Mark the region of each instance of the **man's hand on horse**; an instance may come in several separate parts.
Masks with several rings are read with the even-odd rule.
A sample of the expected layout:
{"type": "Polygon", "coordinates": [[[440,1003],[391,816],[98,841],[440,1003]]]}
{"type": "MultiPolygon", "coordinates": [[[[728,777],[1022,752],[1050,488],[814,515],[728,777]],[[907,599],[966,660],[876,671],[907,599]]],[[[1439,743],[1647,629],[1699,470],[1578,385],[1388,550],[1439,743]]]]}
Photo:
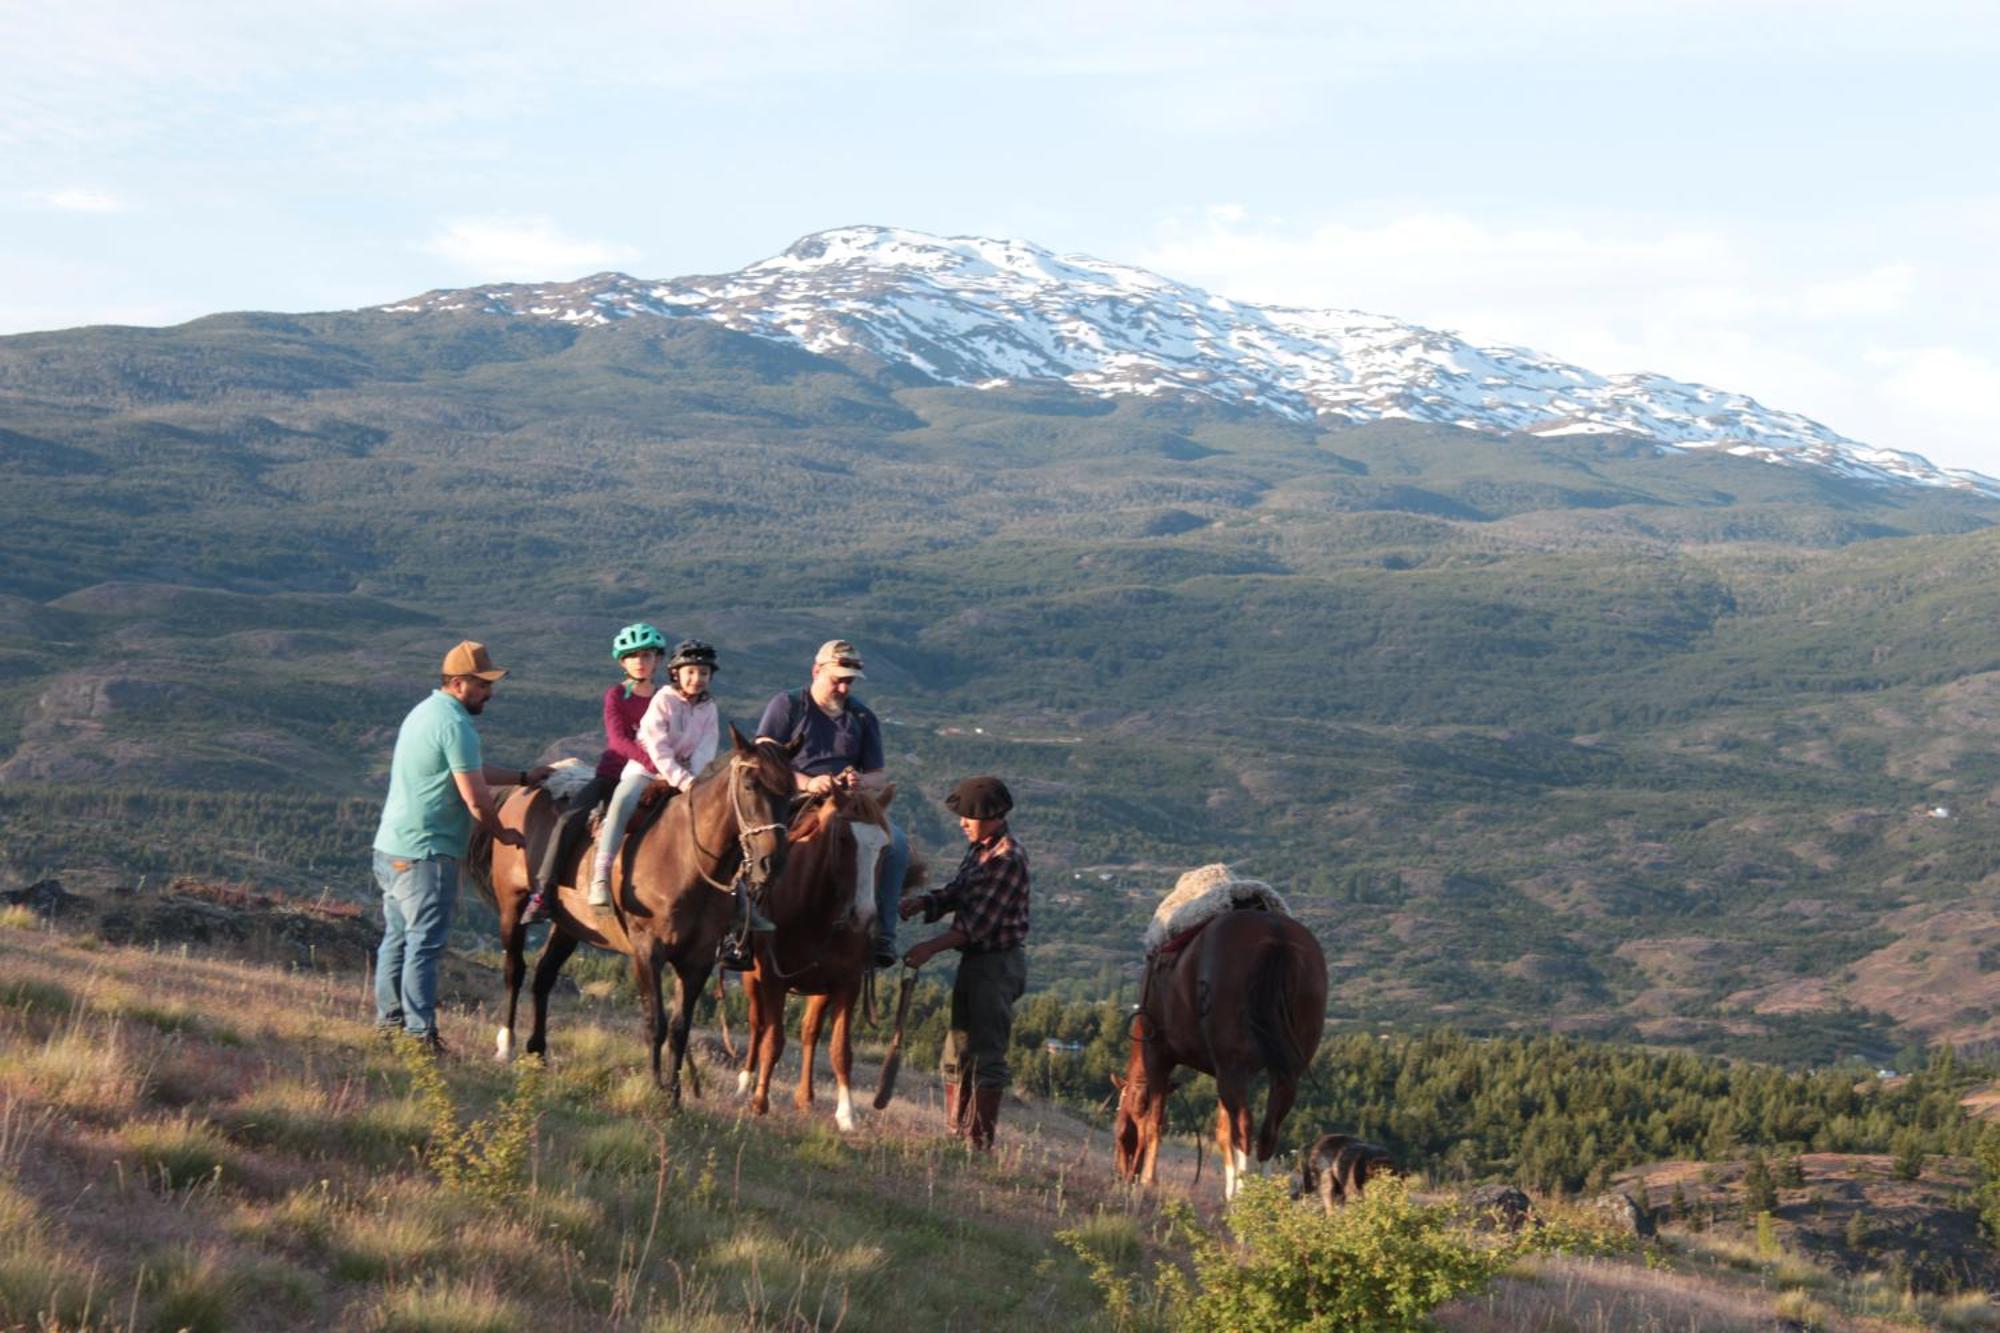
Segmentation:
{"type": "Polygon", "coordinates": [[[916,944],[907,951],[904,957],[904,964],[912,969],[920,968],[939,952],[939,940],[933,939],[916,944]]]}
{"type": "Polygon", "coordinates": [[[835,791],[838,780],[833,774],[821,774],[808,779],[803,789],[809,797],[823,797],[835,791]]]}
{"type": "Polygon", "coordinates": [[[898,910],[899,917],[904,920],[908,920],[922,913],[924,909],[922,902],[917,899],[904,899],[899,903],[898,910]]]}
{"type": "Polygon", "coordinates": [[[544,764],[525,771],[524,777],[526,785],[533,787],[541,786],[555,771],[554,765],[544,764]]]}

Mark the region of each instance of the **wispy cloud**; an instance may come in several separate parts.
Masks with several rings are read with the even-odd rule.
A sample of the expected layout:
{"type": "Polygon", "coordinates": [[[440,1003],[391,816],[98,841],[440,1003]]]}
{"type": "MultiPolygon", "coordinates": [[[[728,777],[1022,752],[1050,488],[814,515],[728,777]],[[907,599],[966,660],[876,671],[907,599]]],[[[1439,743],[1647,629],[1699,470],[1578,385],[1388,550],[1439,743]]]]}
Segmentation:
{"type": "Polygon", "coordinates": [[[565,279],[635,258],[637,251],[625,245],[566,234],[548,217],[493,216],[457,219],[445,223],[419,248],[456,265],[480,281],[525,281],[565,279]]]}
{"type": "Polygon", "coordinates": [[[41,207],[68,212],[107,214],[127,211],[128,203],[119,196],[108,191],[88,187],[71,186],[38,189],[29,191],[28,196],[31,202],[41,207]]]}
{"type": "Polygon", "coordinates": [[[1901,309],[1908,303],[1915,286],[1916,268],[1910,264],[1898,263],[1880,267],[1859,275],[1813,283],[1806,288],[1800,299],[1800,308],[1805,315],[1822,317],[1889,313],[1901,309]]]}

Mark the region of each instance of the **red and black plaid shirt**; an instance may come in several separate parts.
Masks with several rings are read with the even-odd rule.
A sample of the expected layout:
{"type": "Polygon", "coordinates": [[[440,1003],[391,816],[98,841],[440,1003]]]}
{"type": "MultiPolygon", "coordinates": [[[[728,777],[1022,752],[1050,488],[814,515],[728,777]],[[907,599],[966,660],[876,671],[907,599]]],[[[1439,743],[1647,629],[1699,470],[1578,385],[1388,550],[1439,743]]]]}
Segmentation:
{"type": "Polygon", "coordinates": [[[1005,828],[987,840],[970,845],[953,879],[943,887],[920,896],[926,922],[935,922],[947,911],[953,912],[953,927],[963,934],[971,951],[992,952],[1022,945],[1029,931],[1029,861],[1024,851],[1005,828]]]}

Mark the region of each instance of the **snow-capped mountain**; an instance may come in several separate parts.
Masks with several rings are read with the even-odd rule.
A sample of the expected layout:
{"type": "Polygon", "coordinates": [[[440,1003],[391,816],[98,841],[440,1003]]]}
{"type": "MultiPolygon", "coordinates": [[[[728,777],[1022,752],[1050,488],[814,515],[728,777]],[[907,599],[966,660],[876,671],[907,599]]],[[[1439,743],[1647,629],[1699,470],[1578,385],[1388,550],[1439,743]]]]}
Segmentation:
{"type": "Polygon", "coordinates": [[[1047,251],[1032,244],[877,227],[847,227],[808,235],[783,253],[729,274],[646,282],[613,272],[566,284],[494,286],[438,292],[382,309],[392,312],[467,309],[588,324],[645,316],[699,317],[826,355],[866,353],[946,382],[983,387],[1021,381],[1060,381],[1095,394],[1195,395],[1269,410],[1293,419],[1410,420],[1537,435],[1616,433],[1654,440],[1664,449],[1716,449],[1776,463],[1820,468],[1869,482],[1965,488],[2000,498],[2000,481],[1935,465],[1912,453],[1864,445],[1802,415],[1771,409],[1744,395],[1646,373],[1603,375],[1516,347],[1474,344],[1451,334],[1361,312],[1248,305],[1129,266],[1047,251]]]}

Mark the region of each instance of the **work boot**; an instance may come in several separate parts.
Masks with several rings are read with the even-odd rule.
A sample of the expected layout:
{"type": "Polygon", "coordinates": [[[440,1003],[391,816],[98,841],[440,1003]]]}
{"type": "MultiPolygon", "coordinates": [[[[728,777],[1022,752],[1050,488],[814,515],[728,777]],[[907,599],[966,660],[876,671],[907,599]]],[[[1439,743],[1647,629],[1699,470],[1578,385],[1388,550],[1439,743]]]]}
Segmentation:
{"type": "Polygon", "coordinates": [[[971,1099],[967,1095],[967,1086],[953,1079],[945,1084],[945,1110],[947,1131],[954,1139],[964,1139],[967,1135],[971,1099]]]}
{"type": "Polygon", "coordinates": [[[989,1152],[993,1149],[995,1126],[1005,1089],[1000,1087],[975,1087],[973,1091],[973,1103],[969,1133],[969,1139],[974,1151],[989,1152]]]}

